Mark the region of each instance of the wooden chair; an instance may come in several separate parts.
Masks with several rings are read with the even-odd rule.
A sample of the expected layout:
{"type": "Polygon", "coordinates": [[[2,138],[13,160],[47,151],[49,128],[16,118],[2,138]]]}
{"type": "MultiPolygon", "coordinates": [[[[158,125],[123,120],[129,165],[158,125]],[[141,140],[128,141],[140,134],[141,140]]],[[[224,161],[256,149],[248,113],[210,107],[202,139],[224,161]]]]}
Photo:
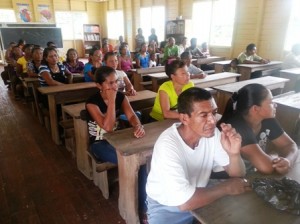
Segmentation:
{"type": "MultiPolygon", "coordinates": [[[[101,191],[104,198],[107,199],[109,198],[109,185],[108,170],[109,170],[118,166],[117,165],[109,162],[106,162],[98,161],[92,153],[88,150],[87,149],[87,154],[90,166],[92,170],[92,175],[93,181],[96,186],[98,186],[101,191]]],[[[87,112],[86,110],[82,110],[80,114],[80,118],[83,120],[87,121],[87,112]]]]}

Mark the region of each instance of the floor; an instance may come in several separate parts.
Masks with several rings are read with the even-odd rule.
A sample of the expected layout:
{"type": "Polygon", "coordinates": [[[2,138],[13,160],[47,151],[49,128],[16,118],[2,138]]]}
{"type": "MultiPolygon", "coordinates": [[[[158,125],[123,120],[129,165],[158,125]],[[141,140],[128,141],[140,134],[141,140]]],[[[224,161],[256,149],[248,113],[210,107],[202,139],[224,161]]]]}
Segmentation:
{"type": "MultiPolygon", "coordinates": [[[[16,101],[13,95],[4,85],[1,78],[0,85],[0,183],[1,188],[0,195],[0,224],[15,224],[22,223],[37,224],[41,223],[58,224],[74,224],[81,223],[92,224],[96,223],[103,224],[120,224],[125,223],[118,213],[118,185],[114,184],[111,188],[111,196],[109,200],[104,199],[99,189],[94,186],[93,182],[87,179],[77,170],[75,161],[67,150],[62,146],[55,145],[51,139],[50,135],[42,125],[38,122],[38,118],[32,113],[30,104],[20,101],[16,101]]],[[[1,66],[0,70],[4,70],[1,66]]]]}

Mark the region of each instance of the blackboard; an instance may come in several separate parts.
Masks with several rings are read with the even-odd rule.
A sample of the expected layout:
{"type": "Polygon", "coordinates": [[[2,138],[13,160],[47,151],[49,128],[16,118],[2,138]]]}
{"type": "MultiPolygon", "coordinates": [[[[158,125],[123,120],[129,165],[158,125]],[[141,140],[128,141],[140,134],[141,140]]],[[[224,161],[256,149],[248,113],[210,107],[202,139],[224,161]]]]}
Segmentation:
{"type": "Polygon", "coordinates": [[[11,28],[2,28],[1,26],[0,30],[1,34],[1,41],[3,44],[5,49],[9,48],[9,43],[13,41],[17,43],[19,39],[22,39],[26,41],[26,43],[39,45],[42,47],[46,47],[47,42],[50,41],[54,42],[58,48],[63,48],[63,43],[62,39],[61,28],[49,28],[51,27],[36,28],[30,27],[32,28],[15,28],[17,27],[11,28]]]}

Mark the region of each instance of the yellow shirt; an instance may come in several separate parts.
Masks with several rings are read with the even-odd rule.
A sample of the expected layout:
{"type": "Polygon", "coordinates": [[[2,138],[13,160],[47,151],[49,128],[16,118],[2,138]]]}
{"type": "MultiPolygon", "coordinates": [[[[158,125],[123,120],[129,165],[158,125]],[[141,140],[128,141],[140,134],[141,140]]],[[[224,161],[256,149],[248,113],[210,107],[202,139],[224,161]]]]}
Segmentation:
{"type": "MultiPolygon", "coordinates": [[[[160,99],[159,92],[162,91],[166,92],[168,95],[169,96],[170,108],[176,110],[177,108],[177,106],[178,96],[176,92],[172,81],[165,81],[160,87],[158,91],[158,93],[155,100],[154,105],[150,114],[151,117],[159,121],[162,120],[164,120],[160,103],[160,99]]],[[[194,83],[190,81],[189,83],[183,86],[182,91],[182,92],[185,90],[190,88],[194,86],[194,83]]]]}
{"type": "Polygon", "coordinates": [[[22,71],[23,73],[27,73],[27,59],[26,61],[25,56],[21,56],[23,57],[20,57],[17,61],[18,64],[22,65],[22,71]]]}

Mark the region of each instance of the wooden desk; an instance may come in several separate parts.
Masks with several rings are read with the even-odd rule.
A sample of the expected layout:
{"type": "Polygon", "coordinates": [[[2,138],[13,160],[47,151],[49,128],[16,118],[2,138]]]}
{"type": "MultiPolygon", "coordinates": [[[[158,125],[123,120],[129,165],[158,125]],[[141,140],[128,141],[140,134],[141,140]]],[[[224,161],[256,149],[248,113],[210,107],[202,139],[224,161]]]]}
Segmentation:
{"type": "MultiPolygon", "coordinates": [[[[203,79],[191,79],[195,86],[202,88],[211,88],[211,87],[225,84],[229,83],[236,82],[238,76],[239,78],[240,74],[234,73],[224,72],[222,73],[209,75],[203,79]]],[[[164,73],[156,73],[152,74],[147,74],[147,76],[151,77],[153,90],[156,93],[159,88],[158,81],[164,79],[168,79],[168,76],[164,73]]]]}
{"type": "Polygon", "coordinates": [[[250,79],[251,75],[252,72],[268,70],[273,69],[280,69],[281,67],[282,62],[280,61],[271,61],[270,63],[266,64],[238,64],[238,68],[240,75],[241,73],[240,81],[245,80],[246,80],[250,79]]]}
{"type": "Polygon", "coordinates": [[[288,79],[280,78],[271,76],[268,76],[260,78],[246,80],[238,82],[212,87],[217,90],[217,97],[218,113],[223,114],[226,104],[228,100],[235,91],[236,93],[239,89],[248,84],[254,83],[258,83],[263,85],[267,87],[267,88],[271,90],[278,89],[283,89],[285,85],[285,83],[289,81],[288,79]]]}
{"type": "Polygon", "coordinates": [[[215,71],[215,73],[220,73],[224,71],[224,67],[230,65],[231,61],[232,60],[225,60],[223,61],[219,61],[213,62],[215,71]]]}
{"type": "Polygon", "coordinates": [[[139,224],[138,207],[138,183],[137,185],[138,172],[140,165],[146,164],[146,158],[152,155],[153,148],[156,141],[159,136],[162,132],[173,124],[176,120],[169,119],[144,125],[145,130],[146,134],[143,138],[138,139],[134,137],[132,133],[132,129],[127,130],[127,129],[122,130],[111,133],[108,133],[104,135],[108,142],[116,148],[118,159],[119,183],[119,211],[121,216],[125,219],[127,224],[139,224]]]}
{"type": "Polygon", "coordinates": [[[168,80],[169,78],[166,74],[165,72],[161,72],[159,73],[155,73],[147,74],[145,75],[151,77],[152,85],[152,91],[157,92],[159,88],[158,81],[161,80],[168,80]]]}
{"type": "Polygon", "coordinates": [[[276,117],[279,122],[286,133],[296,141],[297,141],[296,137],[294,134],[295,130],[296,122],[300,117],[300,92],[294,94],[281,97],[280,97],[273,99],[273,102],[277,103],[276,113],[276,117]]]}
{"type": "Polygon", "coordinates": [[[221,72],[223,73],[214,74],[206,76],[204,79],[191,79],[195,86],[202,88],[212,88],[215,86],[222,85],[230,83],[236,82],[238,77],[240,77],[240,74],[227,72],[221,72]]]}
{"type": "Polygon", "coordinates": [[[57,144],[60,144],[60,141],[58,128],[57,105],[63,105],[66,103],[73,103],[83,101],[99,90],[94,82],[87,82],[85,83],[79,83],[63,85],[58,86],[40,87],[38,89],[39,92],[48,96],[49,111],[50,117],[51,133],[53,141],[57,144]]]}
{"type": "Polygon", "coordinates": [[[285,92],[294,91],[296,87],[296,83],[299,82],[300,78],[300,68],[291,68],[293,69],[288,69],[282,70],[280,71],[280,75],[281,77],[290,79],[290,82],[286,84],[284,89],[283,92],[285,92]]]}
{"type": "Polygon", "coordinates": [[[240,223],[245,224],[262,224],[264,223],[281,224],[287,223],[292,224],[296,224],[300,223],[300,216],[294,215],[278,210],[274,208],[258,196],[257,197],[256,193],[253,191],[239,195],[231,196],[226,196],[217,200],[210,204],[201,208],[192,211],[192,214],[203,224],[236,224],[240,223]]]}
{"type": "Polygon", "coordinates": [[[32,90],[33,95],[34,99],[35,110],[38,116],[39,121],[42,125],[44,124],[44,120],[43,117],[42,112],[39,106],[39,101],[37,91],[38,86],[39,88],[39,82],[38,78],[31,78],[27,77],[29,78],[24,78],[22,81],[24,86],[27,88],[31,88],[32,90]]]}
{"type": "MultiPolygon", "coordinates": [[[[87,121],[80,119],[80,112],[85,109],[85,103],[79,103],[63,106],[62,107],[63,112],[69,115],[73,118],[76,146],[76,156],[77,168],[89,179],[93,178],[88,160],[87,153],[89,146],[89,137],[87,129],[87,121]]],[[[144,108],[151,107],[153,106],[156,95],[157,94],[153,92],[148,90],[138,91],[136,96],[129,96],[128,99],[134,110],[140,110],[144,108]]]]}
{"type": "Polygon", "coordinates": [[[204,64],[209,64],[214,62],[219,61],[225,60],[225,57],[215,56],[208,56],[210,57],[202,58],[197,58],[197,61],[194,63],[196,63],[198,67],[204,64]]]}
{"type": "Polygon", "coordinates": [[[85,74],[76,73],[72,73],[73,79],[73,83],[78,83],[85,82],[84,75],[85,74]]]}
{"type": "Polygon", "coordinates": [[[133,71],[133,84],[136,91],[144,90],[144,86],[140,83],[143,82],[143,76],[148,75],[146,74],[160,73],[165,72],[165,67],[163,66],[159,66],[155,67],[147,68],[142,68],[134,70],[133,71]]]}

